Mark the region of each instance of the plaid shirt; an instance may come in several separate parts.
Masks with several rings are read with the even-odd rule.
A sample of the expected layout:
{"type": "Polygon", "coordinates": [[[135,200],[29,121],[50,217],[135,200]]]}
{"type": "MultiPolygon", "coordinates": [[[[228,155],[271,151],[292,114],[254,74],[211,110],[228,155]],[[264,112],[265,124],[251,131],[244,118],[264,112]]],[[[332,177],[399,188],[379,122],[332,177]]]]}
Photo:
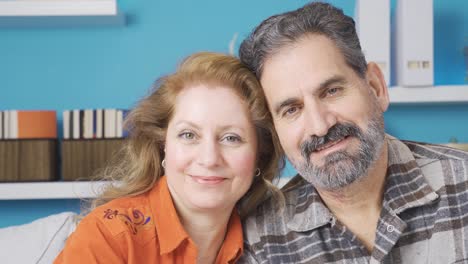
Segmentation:
{"type": "Polygon", "coordinates": [[[314,187],[297,175],[284,189],[287,206],[281,215],[274,211],[274,202],[269,200],[261,205],[255,215],[249,217],[244,223],[245,237],[245,254],[238,263],[429,263],[468,263],[468,153],[443,146],[411,142],[403,142],[387,135],[388,149],[388,167],[381,214],[378,222],[374,248],[370,253],[353,233],[337,220],[324,204],[314,187]]]}

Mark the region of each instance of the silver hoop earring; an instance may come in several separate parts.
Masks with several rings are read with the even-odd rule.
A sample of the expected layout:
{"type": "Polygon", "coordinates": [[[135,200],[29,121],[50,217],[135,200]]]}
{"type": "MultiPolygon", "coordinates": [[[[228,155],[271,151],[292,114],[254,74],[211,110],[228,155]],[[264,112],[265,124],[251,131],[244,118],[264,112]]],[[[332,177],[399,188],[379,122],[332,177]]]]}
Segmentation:
{"type": "Polygon", "coordinates": [[[166,168],[165,159],[163,159],[161,163],[161,166],[164,168],[166,168]]]}
{"type": "Polygon", "coordinates": [[[259,177],[261,173],[261,170],[258,168],[256,168],[255,173],[255,177],[259,177]]]}

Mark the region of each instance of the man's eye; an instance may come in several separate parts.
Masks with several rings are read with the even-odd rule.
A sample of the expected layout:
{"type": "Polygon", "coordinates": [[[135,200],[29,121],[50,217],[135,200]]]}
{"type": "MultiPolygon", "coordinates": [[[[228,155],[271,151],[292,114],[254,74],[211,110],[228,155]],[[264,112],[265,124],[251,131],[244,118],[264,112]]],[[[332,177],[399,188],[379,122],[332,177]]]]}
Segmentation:
{"type": "Polygon", "coordinates": [[[336,94],[340,91],[340,88],[334,87],[335,88],[331,88],[327,90],[327,96],[332,96],[336,94]]]}
{"type": "Polygon", "coordinates": [[[295,107],[290,107],[285,110],[283,114],[283,116],[286,116],[294,114],[296,111],[297,113],[298,108],[294,106],[295,107]]]}

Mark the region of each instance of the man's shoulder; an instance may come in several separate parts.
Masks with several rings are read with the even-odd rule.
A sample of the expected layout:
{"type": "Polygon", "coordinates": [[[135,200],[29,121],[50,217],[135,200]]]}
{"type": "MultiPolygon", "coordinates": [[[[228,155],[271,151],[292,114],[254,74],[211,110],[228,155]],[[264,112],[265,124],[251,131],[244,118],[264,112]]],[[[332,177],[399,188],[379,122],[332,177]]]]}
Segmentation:
{"type": "Polygon", "coordinates": [[[260,204],[255,211],[246,218],[243,222],[243,227],[246,240],[252,243],[258,242],[261,237],[265,235],[274,235],[275,232],[279,230],[285,230],[288,223],[294,215],[295,210],[298,197],[307,187],[308,183],[301,176],[296,175],[281,188],[285,200],[285,204],[284,208],[279,208],[278,203],[272,196],[260,204]]]}
{"type": "Polygon", "coordinates": [[[411,151],[416,159],[422,159],[445,160],[451,160],[468,161],[468,152],[445,145],[435,144],[430,143],[413,141],[405,140],[400,141],[405,144],[411,151]]]}
{"type": "MultiPolygon", "coordinates": [[[[285,201],[285,206],[287,207],[293,203],[294,203],[297,198],[298,194],[302,192],[304,188],[306,188],[309,183],[305,180],[298,174],[293,177],[282,187],[281,186],[281,191],[284,197],[285,201]]],[[[255,212],[248,217],[263,217],[277,214],[281,214],[285,210],[281,211],[277,210],[278,208],[278,204],[274,197],[270,197],[260,204],[255,212]]]]}
{"type": "Polygon", "coordinates": [[[459,184],[465,184],[468,180],[468,152],[458,149],[443,145],[403,140],[402,143],[406,145],[411,152],[417,165],[421,170],[424,177],[435,191],[448,186],[453,186],[459,184]]]}

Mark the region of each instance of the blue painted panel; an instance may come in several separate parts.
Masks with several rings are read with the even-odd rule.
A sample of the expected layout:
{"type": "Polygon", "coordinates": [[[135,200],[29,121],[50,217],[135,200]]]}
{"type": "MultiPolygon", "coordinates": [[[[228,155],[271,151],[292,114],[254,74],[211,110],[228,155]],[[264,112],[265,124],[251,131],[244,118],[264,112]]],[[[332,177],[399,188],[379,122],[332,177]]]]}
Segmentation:
{"type": "MultiPolygon", "coordinates": [[[[192,52],[204,50],[228,52],[230,43],[237,32],[238,36],[235,46],[236,51],[240,42],[260,21],[276,13],[297,8],[309,1],[256,0],[220,1],[216,0],[194,1],[189,0],[167,1],[140,0],[136,1],[119,1],[120,11],[126,14],[127,25],[123,27],[81,27],[66,28],[60,27],[9,29],[0,29],[0,109],[55,109],[60,113],[63,109],[107,107],[129,108],[146,93],[152,82],[160,75],[173,71],[178,61],[192,52]]],[[[468,105],[392,106],[385,115],[388,131],[395,136],[407,139],[443,143],[454,137],[461,141],[468,142],[468,105]]],[[[435,84],[465,84],[465,66],[461,50],[468,41],[468,0],[434,0],[434,36],[435,84]]],[[[56,200],[40,201],[0,201],[0,227],[25,222],[53,213],[68,210],[78,210],[78,202],[56,200]],[[7,215],[12,220],[6,220],[7,215]]],[[[335,0],[330,2],[341,7],[347,15],[353,15],[355,0],[335,0]]],[[[284,175],[294,175],[294,170],[290,165],[284,175]]]]}
{"type": "Polygon", "coordinates": [[[36,219],[50,215],[66,211],[71,211],[79,213],[80,209],[80,201],[73,199],[67,199],[63,200],[29,200],[7,201],[0,201],[0,228],[28,223],[36,219]]]}

